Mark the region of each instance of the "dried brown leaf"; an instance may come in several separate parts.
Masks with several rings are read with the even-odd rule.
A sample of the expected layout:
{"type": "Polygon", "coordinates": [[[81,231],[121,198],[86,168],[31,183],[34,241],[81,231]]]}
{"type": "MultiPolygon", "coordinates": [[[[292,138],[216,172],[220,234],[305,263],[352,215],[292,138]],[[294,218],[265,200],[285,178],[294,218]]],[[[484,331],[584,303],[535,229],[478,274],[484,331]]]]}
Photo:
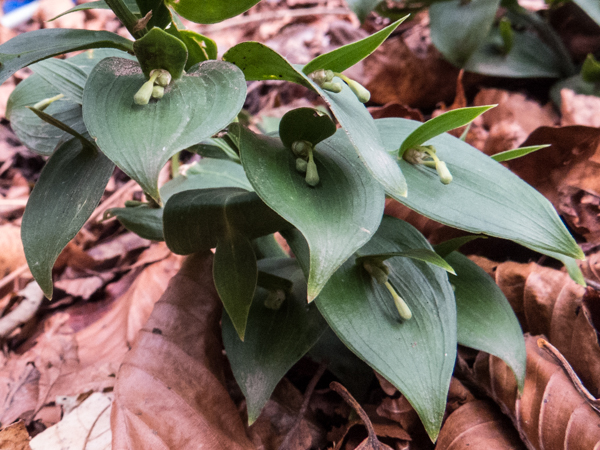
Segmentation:
{"type": "Polygon", "coordinates": [[[30,437],[24,422],[20,421],[1,430],[0,431],[0,448],[4,450],[30,450],[30,444],[29,446],[30,437]]]}
{"type": "Polygon", "coordinates": [[[23,247],[20,236],[20,227],[10,224],[0,225],[0,278],[2,278],[26,263],[23,247]]]}
{"type": "Polygon", "coordinates": [[[451,414],[446,420],[440,432],[435,449],[440,450],[484,449],[489,450],[513,450],[526,449],[521,441],[518,434],[507,417],[503,415],[498,411],[496,406],[486,401],[478,400],[466,403],[451,414]]]}
{"type": "MultiPolygon", "coordinates": [[[[525,264],[508,262],[498,264],[492,274],[496,282],[508,299],[520,320],[523,330],[532,334],[544,334],[548,339],[566,358],[592,394],[596,397],[600,395],[600,346],[597,332],[591,319],[590,303],[597,297],[592,289],[586,289],[572,281],[565,272],[537,265],[533,263],[525,264]]],[[[474,258],[475,262],[481,265],[484,258],[474,258]]]]}
{"type": "Polygon", "coordinates": [[[537,338],[526,334],[527,362],[527,373],[523,394],[518,398],[516,381],[507,365],[497,358],[483,353],[478,354],[473,373],[474,379],[500,405],[504,412],[510,416],[522,439],[530,449],[561,450],[587,450],[600,448],[600,416],[579,393],[563,369],[543,350],[538,347],[537,338]]]}
{"type": "Polygon", "coordinates": [[[201,445],[211,449],[253,449],[238,413],[224,385],[222,349],[220,327],[221,305],[212,280],[212,254],[204,253],[187,258],[180,271],[170,282],[166,292],[156,304],[150,318],[142,330],[134,347],[127,355],[118,374],[111,420],[113,435],[113,449],[196,449],[201,445]]]}

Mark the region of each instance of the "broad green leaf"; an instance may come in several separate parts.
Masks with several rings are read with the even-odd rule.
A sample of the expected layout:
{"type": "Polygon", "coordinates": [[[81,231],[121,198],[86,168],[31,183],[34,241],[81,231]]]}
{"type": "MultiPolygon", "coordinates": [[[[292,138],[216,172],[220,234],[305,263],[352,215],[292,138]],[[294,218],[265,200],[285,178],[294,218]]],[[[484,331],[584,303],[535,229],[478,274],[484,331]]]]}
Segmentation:
{"type": "MultiPolygon", "coordinates": [[[[346,346],[402,392],[416,410],[432,440],[437,437],[444,413],[447,394],[456,356],[456,307],[452,290],[445,271],[426,263],[405,258],[395,258],[389,261],[391,284],[409,306],[413,315],[411,320],[401,321],[387,288],[375,283],[361,267],[351,258],[335,273],[315,301],[320,311],[331,327],[346,346]]],[[[385,216],[379,229],[371,241],[358,254],[363,255],[430,247],[426,239],[411,226],[399,220],[385,216]]],[[[285,235],[306,274],[308,263],[308,249],[296,231],[285,231],[285,235]]]]}
{"type": "Polygon", "coordinates": [[[188,30],[178,30],[173,26],[167,31],[174,34],[186,45],[188,52],[188,57],[186,65],[186,70],[198,63],[211,59],[217,59],[218,51],[215,41],[194,31],[188,30]]]}
{"type": "MultiPolygon", "coordinates": [[[[249,191],[253,190],[241,165],[228,160],[217,160],[205,158],[190,166],[186,171],[164,185],[160,191],[161,197],[165,203],[174,194],[188,190],[217,188],[224,187],[237,187],[249,191]]],[[[135,207],[113,208],[106,213],[106,218],[115,217],[129,230],[146,239],[160,241],[164,240],[163,233],[163,208],[157,208],[144,204],[135,207]]]]}
{"type": "Polygon", "coordinates": [[[481,44],[489,33],[495,18],[496,13],[501,0],[474,0],[467,2],[460,0],[451,0],[432,4],[429,9],[431,39],[436,48],[442,53],[447,60],[457,66],[462,67],[469,58],[481,44]]]}
{"type": "MultiPolygon", "coordinates": [[[[448,134],[441,134],[430,141],[436,148],[438,157],[446,163],[455,180],[443,186],[434,170],[420,165],[413,165],[403,160],[397,161],[406,177],[410,190],[410,196],[406,198],[391,195],[399,202],[433,220],[477,234],[482,233],[511,240],[541,253],[555,252],[579,259],[584,255],[565,227],[552,206],[544,197],[503,166],[471,146],[448,134]]],[[[404,119],[381,119],[376,121],[386,148],[394,151],[403,140],[422,124],[404,119]]]]}
{"type": "Polygon", "coordinates": [[[312,108],[297,108],[286,113],[282,118],[279,124],[279,135],[283,143],[286,147],[291,148],[294,142],[302,140],[307,141],[315,145],[333,135],[337,129],[335,125],[328,115],[312,108]]]}
{"type": "Polygon", "coordinates": [[[96,151],[97,148],[90,140],[74,129],[58,120],[51,115],[46,113],[38,108],[33,107],[29,107],[30,110],[41,119],[51,125],[63,131],[73,137],[77,138],[81,143],[83,147],[93,152],[96,151]]]}
{"type": "Polygon", "coordinates": [[[83,90],[87,79],[88,73],[76,65],[66,60],[62,60],[54,58],[50,58],[34,64],[30,67],[34,72],[40,76],[49,84],[56,88],[58,92],[65,95],[68,99],[78,104],[82,103],[83,90]]]}
{"type": "Polygon", "coordinates": [[[462,247],[464,245],[474,240],[479,239],[487,239],[487,237],[483,235],[469,235],[451,239],[450,239],[434,246],[435,252],[443,258],[462,247]]]}
{"type": "Polygon", "coordinates": [[[219,188],[213,189],[190,190],[177,193],[171,197],[165,206],[163,219],[164,235],[166,243],[173,252],[179,254],[189,254],[216,247],[219,240],[231,229],[250,239],[271,234],[284,228],[288,228],[289,224],[269,208],[255,193],[237,188],[219,188]]]}
{"type": "MultiPolygon", "coordinates": [[[[213,276],[216,289],[227,313],[240,339],[244,340],[248,315],[256,287],[258,274],[256,257],[253,250],[251,242],[244,236],[234,229],[226,228],[224,235],[218,240],[213,261],[213,276]]],[[[227,220],[224,226],[228,226],[227,220]]]]}
{"type": "Polygon", "coordinates": [[[75,138],[59,147],[46,164],[29,198],[23,218],[21,231],[26,258],[32,274],[48,298],[52,298],[52,268],[61,251],[83,226],[98,204],[114,168],[112,162],[101,153],[82,149],[81,143],[75,138]]]}
{"type": "Polygon", "coordinates": [[[295,158],[291,150],[283,146],[279,139],[257,135],[239,125],[231,124],[230,133],[239,135],[242,163],[250,182],[263,201],[282,217],[300,230],[307,240],[310,248],[310,270],[308,276],[308,300],[313,301],[330,277],[343,262],[372,237],[381,220],[384,204],[384,191],[368,174],[354,156],[349,141],[341,131],[316,146],[314,154],[321,182],[314,187],[308,186],[303,175],[295,170],[295,158]]]}
{"type": "MultiPolygon", "coordinates": [[[[107,3],[103,0],[98,0],[96,1],[92,1],[85,3],[80,4],[60,14],[49,20],[49,22],[57,19],[63,16],[73,12],[82,11],[93,9],[110,9],[107,3]]],[[[123,0],[132,13],[136,14],[140,14],[139,8],[135,0],[123,0]]]]}
{"type": "Polygon", "coordinates": [[[492,354],[506,362],[515,373],[520,391],[522,391],[525,379],[526,357],[525,345],[521,328],[512,308],[501,290],[487,273],[463,255],[456,251],[447,256],[447,260],[456,269],[456,276],[451,275],[449,279],[455,290],[457,313],[457,330],[458,342],[463,345],[492,354]]]}
{"type": "Polygon", "coordinates": [[[165,91],[164,97],[158,101],[152,100],[148,105],[140,106],[134,104],[133,97],[146,80],[138,64],[121,58],[108,58],[98,64],[91,73],[84,91],[83,118],[90,133],[104,153],[126,173],[138,182],[147,193],[160,203],[157,182],[159,172],[172,155],[209,137],[223,128],[233,120],[242,107],[245,98],[246,86],[242,73],[233,65],[218,61],[206,61],[192,69],[180,79],[173,82],[165,91]]]}
{"type": "MultiPolygon", "coordinates": [[[[52,154],[58,144],[64,140],[65,132],[39,119],[27,106],[32,106],[44,99],[51,98],[59,94],[59,91],[37,74],[33,74],[17,85],[9,98],[6,115],[11,122],[11,126],[22,143],[35,152],[46,156],[52,154]]],[[[82,116],[81,106],[71,101],[62,99],[53,103],[43,111],[82,134],[86,131],[82,116]]],[[[120,55],[125,57],[134,58],[125,53],[111,49],[95,49],[80,54],[66,60],[83,70],[87,75],[100,60],[106,57],[120,55]]]]}
{"type": "Polygon", "coordinates": [[[234,375],[246,399],[249,425],[255,421],[278,383],[292,366],[315,344],[328,326],[314,305],[307,306],[305,302],[306,296],[306,282],[301,271],[294,260],[289,258],[260,260],[257,267],[263,271],[286,278],[293,282],[292,292],[288,294],[279,309],[271,309],[265,306],[265,301],[270,293],[266,290],[258,287],[248,317],[245,339],[241,342],[228,315],[223,313],[222,327],[224,347],[234,375]]]}
{"type": "Polygon", "coordinates": [[[600,26],[600,5],[597,1],[593,0],[573,0],[578,6],[600,26]]]}
{"type": "Polygon", "coordinates": [[[524,147],[509,150],[495,154],[490,157],[497,162],[503,162],[511,160],[516,159],[544,148],[550,147],[549,143],[548,145],[540,145],[524,147]]]}
{"type": "Polygon", "coordinates": [[[261,0],[238,0],[234,1],[212,0],[203,0],[201,3],[196,0],[165,0],[166,4],[174,9],[178,14],[191,21],[202,24],[208,24],[220,22],[224,20],[238,15],[249,9],[261,0]]]}
{"type": "Polygon", "coordinates": [[[295,69],[284,57],[265,45],[257,42],[248,41],[236,45],[227,51],[223,56],[223,60],[233,63],[241,69],[248,81],[257,80],[284,80],[296,83],[312,89],[312,86],[303,73],[295,69]]]}
{"type": "Polygon", "coordinates": [[[55,28],[36,30],[18,35],[0,46],[0,85],[18,70],[36,62],[50,57],[78,50],[101,48],[113,48],[129,52],[133,52],[133,43],[129,40],[111,32],[86,30],[66,29],[55,28]]]}
{"type": "Polygon", "coordinates": [[[196,153],[205,158],[224,159],[234,161],[239,163],[239,156],[236,148],[224,138],[209,138],[185,150],[196,153]]]}
{"type": "Polygon", "coordinates": [[[349,138],[362,163],[366,166],[370,174],[389,192],[399,196],[406,196],[406,182],[398,165],[394,163],[394,158],[384,151],[378,131],[371,115],[347,85],[340,78],[334,78],[334,82],[341,83],[342,89],[341,93],[332,93],[321,88],[302,72],[302,66],[293,66],[273,50],[261,44],[255,43],[248,43],[236,46],[226,53],[223,58],[238,66],[244,73],[247,80],[259,80],[280,79],[295,82],[313,89],[319,94],[329,107],[349,138]]]}
{"type": "Polygon", "coordinates": [[[357,258],[357,264],[362,264],[363,261],[374,258],[383,261],[395,257],[400,257],[411,258],[418,261],[426,262],[441,268],[452,274],[455,274],[454,269],[439,255],[434,250],[423,248],[421,249],[410,249],[405,251],[395,252],[387,252],[380,254],[357,258]]]}
{"type": "Polygon", "coordinates": [[[379,31],[361,40],[345,45],[330,52],[321,55],[317,57],[304,66],[302,70],[304,74],[308,75],[315,71],[322,69],[330,70],[340,73],[351,67],[365,58],[375,51],[387,38],[408,16],[398,20],[379,31]]]}
{"type": "Polygon", "coordinates": [[[514,31],[514,38],[512,50],[506,55],[497,49],[503,45],[499,30],[494,28],[482,44],[463,65],[464,71],[499,77],[526,78],[558,78],[563,77],[564,71],[563,64],[560,57],[556,52],[533,33],[526,31],[514,31]]]}
{"type": "Polygon", "coordinates": [[[364,21],[368,15],[382,0],[347,0],[347,3],[350,8],[358,17],[361,22],[365,22],[364,21]]]}
{"type": "Polygon", "coordinates": [[[587,285],[586,281],[577,261],[573,258],[558,253],[550,252],[545,253],[550,257],[554,258],[563,263],[571,279],[580,285],[586,287],[587,285]]]}
{"type": "Polygon", "coordinates": [[[186,45],[179,39],[159,28],[152,28],[145,36],[140,39],[136,40],[133,46],[134,50],[143,72],[148,79],[150,72],[155,69],[163,69],[169,71],[174,80],[178,79],[182,76],[186,63],[188,55],[186,45]]]}
{"type": "Polygon", "coordinates": [[[406,150],[422,145],[431,139],[446,132],[468,124],[476,118],[497,105],[487,105],[485,106],[460,108],[448,111],[440,115],[429,120],[421,125],[415,130],[403,141],[399,151],[399,156],[402,156],[406,150]]]}

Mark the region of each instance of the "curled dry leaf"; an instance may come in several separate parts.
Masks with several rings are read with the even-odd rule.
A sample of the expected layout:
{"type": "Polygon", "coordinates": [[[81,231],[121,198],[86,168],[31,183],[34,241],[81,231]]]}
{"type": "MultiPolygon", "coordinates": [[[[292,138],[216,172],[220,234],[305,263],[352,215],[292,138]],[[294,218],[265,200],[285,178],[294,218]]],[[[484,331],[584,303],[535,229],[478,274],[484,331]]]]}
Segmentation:
{"type": "Polygon", "coordinates": [[[597,175],[600,169],[600,128],[573,125],[558,128],[542,127],[531,133],[522,146],[551,144],[551,147],[530,154],[524,157],[508,162],[508,167],[520,177],[539,191],[552,202],[557,211],[566,219],[569,224],[591,244],[600,244],[600,223],[597,218],[600,213],[600,179],[597,175]]]}
{"type": "Polygon", "coordinates": [[[492,271],[491,275],[502,290],[519,318],[523,330],[532,334],[543,334],[567,359],[588,389],[597,398],[600,394],[600,348],[597,331],[594,326],[591,307],[598,302],[596,292],[590,288],[586,289],[572,281],[565,272],[540,266],[534,263],[524,264],[508,262],[494,266],[487,260],[478,257],[474,259],[479,265],[492,271]]]}
{"type": "Polygon", "coordinates": [[[127,355],[119,371],[115,389],[115,398],[111,418],[111,426],[113,433],[113,449],[198,449],[201,443],[205,448],[234,450],[253,449],[237,411],[224,385],[222,345],[220,327],[221,305],[212,280],[212,255],[208,252],[189,257],[155,306],[150,318],[142,330],[134,347],[127,355]]]}
{"type": "Polygon", "coordinates": [[[527,375],[522,396],[518,396],[516,381],[507,365],[497,358],[483,353],[478,354],[472,374],[473,380],[495,400],[506,414],[510,416],[522,439],[530,449],[539,449],[588,450],[600,448],[600,416],[579,393],[561,366],[558,365],[548,353],[538,347],[537,338],[526,334],[527,362],[527,375]]]}
{"type": "Polygon", "coordinates": [[[1,430],[0,431],[0,448],[4,450],[30,450],[30,444],[29,446],[30,437],[24,422],[20,421],[1,430]]]}
{"type": "Polygon", "coordinates": [[[440,432],[435,449],[440,450],[484,449],[489,450],[518,450],[526,449],[508,418],[500,413],[495,405],[483,400],[476,400],[465,404],[452,413],[446,420],[440,432]]]}

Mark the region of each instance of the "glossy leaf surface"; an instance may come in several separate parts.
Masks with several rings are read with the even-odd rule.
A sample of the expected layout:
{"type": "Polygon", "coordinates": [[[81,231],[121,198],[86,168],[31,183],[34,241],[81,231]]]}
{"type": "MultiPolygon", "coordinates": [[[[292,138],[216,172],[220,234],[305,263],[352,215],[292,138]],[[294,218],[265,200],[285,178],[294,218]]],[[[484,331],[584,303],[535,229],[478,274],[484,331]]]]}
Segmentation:
{"type": "Polygon", "coordinates": [[[457,314],[457,330],[458,342],[463,345],[495,355],[505,361],[514,370],[520,390],[524,387],[526,359],[525,343],[520,325],[511,306],[499,287],[487,273],[465,256],[456,251],[447,256],[447,260],[456,269],[456,276],[449,276],[450,282],[455,287],[457,314]]]}
{"type": "MultiPolygon", "coordinates": [[[[584,255],[564,226],[551,204],[540,194],[503,166],[461,140],[447,134],[434,137],[430,142],[437,150],[438,157],[446,163],[454,179],[449,185],[442,185],[434,169],[410,164],[403,160],[397,161],[407,178],[411,194],[406,198],[394,196],[395,199],[412,209],[436,221],[474,233],[482,233],[511,240],[541,253],[556,252],[581,259],[584,255]]],[[[421,124],[421,123],[404,119],[382,119],[376,121],[386,147],[391,151],[421,124]]]]}
{"type": "Polygon", "coordinates": [[[52,156],[44,168],[38,181],[29,198],[22,222],[22,238],[28,264],[34,277],[48,298],[52,298],[52,268],[56,259],[67,244],[78,232],[92,213],[98,204],[114,168],[114,164],[101,153],[82,149],[81,143],[77,139],[72,139],[61,146],[52,156]]]}
{"type": "Polygon", "coordinates": [[[256,287],[258,274],[256,257],[253,250],[251,242],[244,236],[234,229],[226,228],[216,247],[213,265],[213,277],[217,291],[227,313],[240,339],[244,340],[248,315],[256,287]]]}
{"type": "Polygon", "coordinates": [[[250,239],[271,234],[283,228],[289,227],[288,223],[271,210],[255,193],[237,188],[219,188],[182,191],[172,196],[165,206],[163,223],[165,240],[170,249],[177,254],[189,254],[216,247],[219,240],[232,230],[250,239]]]}
{"type": "Polygon", "coordinates": [[[20,34],[0,46],[0,84],[7,80],[13,74],[20,69],[41,60],[72,51],[97,48],[113,48],[129,52],[133,51],[132,42],[114,33],[103,31],[64,29],[54,28],[56,29],[42,29],[20,34]]]}
{"type": "Polygon", "coordinates": [[[223,340],[232,371],[246,399],[249,423],[252,424],[257,418],[278,383],[292,366],[313,346],[328,326],[314,305],[306,306],[306,282],[302,273],[294,259],[262,259],[258,264],[259,270],[283,277],[293,282],[292,292],[288,294],[278,310],[267,308],[264,303],[270,292],[261,288],[257,289],[248,318],[245,338],[243,343],[239,338],[228,315],[224,313],[222,321],[223,340]]]}
{"type": "MultiPolygon", "coordinates": [[[[366,272],[350,258],[332,277],[315,302],[323,316],[341,340],[356,354],[403,393],[418,413],[430,437],[434,440],[439,431],[444,413],[447,394],[456,354],[456,313],[454,296],[445,271],[425,263],[405,258],[395,258],[389,261],[391,282],[395,289],[410,307],[413,315],[411,320],[401,321],[387,288],[375,283],[366,272]]],[[[398,251],[428,247],[427,240],[411,226],[401,221],[386,216],[372,240],[359,251],[358,255],[376,254],[391,250],[398,251]]],[[[308,262],[308,249],[297,232],[285,232],[285,236],[306,273],[308,262]]]]}
{"type": "Polygon", "coordinates": [[[330,70],[340,73],[351,67],[365,58],[375,51],[387,38],[407,17],[398,20],[379,31],[363,39],[346,45],[324,54],[318,56],[303,67],[303,73],[307,75],[315,71],[322,69],[330,70]]]}
{"type": "Polygon", "coordinates": [[[256,4],[261,0],[238,0],[234,1],[212,0],[204,0],[200,2],[196,0],[166,0],[165,3],[174,9],[178,14],[191,21],[202,24],[216,23],[241,14],[256,4]]]}
{"type": "Polygon", "coordinates": [[[343,262],[372,237],[379,225],[383,213],[384,191],[368,174],[355,157],[349,142],[343,133],[339,131],[333,136],[315,147],[315,160],[321,182],[314,188],[307,184],[303,175],[295,170],[295,158],[291,150],[284,147],[279,139],[257,135],[233,123],[229,132],[239,135],[242,164],[250,181],[261,199],[282,217],[300,230],[307,240],[310,248],[310,270],[308,276],[308,300],[314,299],[330,277],[343,262]]]}
{"type": "Polygon", "coordinates": [[[135,42],[133,46],[144,75],[149,78],[151,71],[155,69],[163,69],[168,71],[175,80],[180,78],[186,65],[187,57],[187,49],[184,43],[176,37],[159,28],[153,28],[143,37],[135,42]]]}
{"type": "Polygon", "coordinates": [[[138,64],[119,58],[109,58],[99,63],[90,75],[84,94],[83,117],[90,133],[104,153],[110,158],[126,173],[138,182],[147,193],[160,203],[157,181],[160,170],[172,155],[209,137],[223,128],[234,119],[241,108],[245,99],[246,85],[242,74],[235,66],[219,61],[207,61],[197,66],[180,79],[173,82],[165,91],[164,97],[158,101],[152,100],[147,106],[134,105],[133,97],[146,80],[138,64]]]}

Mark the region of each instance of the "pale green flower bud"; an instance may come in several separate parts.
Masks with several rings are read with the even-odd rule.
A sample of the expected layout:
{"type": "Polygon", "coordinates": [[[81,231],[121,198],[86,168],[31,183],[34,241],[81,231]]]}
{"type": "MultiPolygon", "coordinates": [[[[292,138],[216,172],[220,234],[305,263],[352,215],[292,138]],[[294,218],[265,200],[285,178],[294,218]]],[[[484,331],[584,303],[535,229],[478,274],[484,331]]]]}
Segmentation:
{"type": "Polygon", "coordinates": [[[301,140],[299,141],[295,141],[292,145],[292,150],[295,156],[299,157],[300,158],[307,158],[309,154],[309,151],[312,150],[312,144],[307,141],[301,140]]]}
{"type": "Polygon", "coordinates": [[[382,261],[374,260],[368,260],[363,263],[363,266],[368,273],[376,280],[378,284],[385,284],[388,280],[389,271],[389,267],[382,261]]]}
{"type": "Polygon", "coordinates": [[[367,103],[370,99],[370,92],[363,86],[359,83],[354,80],[350,79],[346,79],[345,81],[361,103],[367,103]]]}
{"type": "Polygon", "coordinates": [[[314,187],[318,184],[320,180],[319,177],[317,167],[315,163],[312,159],[310,159],[307,164],[307,168],[305,180],[308,185],[314,187]]]}
{"type": "Polygon", "coordinates": [[[151,78],[154,74],[158,74],[157,75],[155,82],[156,85],[164,87],[168,86],[171,81],[172,77],[169,71],[162,69],[155,69],[150,72],[150,74],[151,78]]]}
{"type": "Polygon", "coordinates": [[[397,310],[401,318],[405,320],[410,320],[412,317],[412,313],[410,309],[406,303],[398,294],[390,283],[386,281],[385,285],[392,296],[397,310]]]}
{"type": "Polygon", "coordinates": [[[445,162],[443,161],[437,161],[436,164],[436,170],[439,176],[441,182],[446,185],[452,182],[453,178],[445,162]]]}
{"type": "Polygon", "coordinates": [[[33,105],[33,108],[39,110],[39,111],[43,111],[51,104],[55,101],[56,101],[63,98],[64,96],[63,94],[59,94],[59,95],[49,98],[44,99],[40,101],[33,105]]]}
{"type": "Polygon", "coordinates": [[[296,170],[300,173],[306,173],[307,171],[308,162],[304,159],[300,158],[297,158],[296,161],[296,170]]]}
{"type": "Polygon", "coordinates": [[[314,82],[320,86],[322,86],[323,83],[332,81],[334,77],[334,73],[330,70],[320,69],[309,74],[309,78],[311,78],[314,82]]]}
{"type": "Polygon", "coordinates": [[[151,80],[144,83],[134,96],[134,100],[135,104],[142,106],[148,104],[153,92],[154,82],[151,80]]]}
{"type": "Polygon", "coordinates": [[[157,85],[156,84],[153,88],[152,93],[152,98],[159,99],[163,97],[164,95],[164,87],[157,85]]]}
{"type": "Polygon", "coordinates": [[[338,93],[342,91],[342,86],[340,83],[336,82],[324,82],[321,86],[323,89],[334,93],[338,93]]]}
{"type": "Polygon", "coordinates": [[[286,297],[285,292],[281,289],[277,289],[269,292],[264,302],[264,306],[269,309],[276,310],[280,309],[281,306],[286,297]]]}

